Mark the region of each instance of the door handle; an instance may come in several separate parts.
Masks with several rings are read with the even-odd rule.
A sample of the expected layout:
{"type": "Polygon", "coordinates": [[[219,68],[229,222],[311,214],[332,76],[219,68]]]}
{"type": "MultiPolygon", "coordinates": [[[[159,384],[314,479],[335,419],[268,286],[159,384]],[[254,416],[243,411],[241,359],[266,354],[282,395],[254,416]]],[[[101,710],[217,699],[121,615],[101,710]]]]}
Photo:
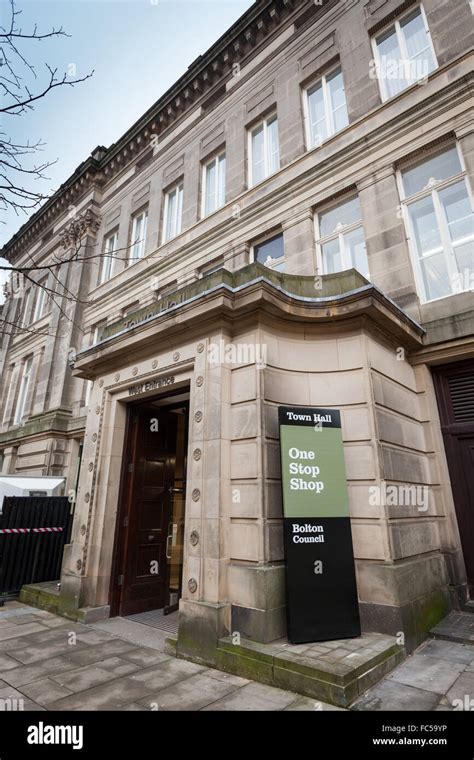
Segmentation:
{"type": "Polygon", "coordinates": [[[185,489],[183,488],[177,488],[170,486],[168,490],[168,491],[170,494],[177,493],[184,493],[185,489]]]}
{"type": "Polygon", "coordinates": [[[154,534],[149,534],[148,537],[148,541],[150,541],[154,540],[155,537],[154,534]]]}
{"type": "Polygon", "coordinates": [[[165,549],[166,557],[167,559],[171,559],[171,554],[168,553],[169,545],[170,540],[172,539],[172,535],[170,533],[167,537],[166,541],[166,545],[165,549]]]}

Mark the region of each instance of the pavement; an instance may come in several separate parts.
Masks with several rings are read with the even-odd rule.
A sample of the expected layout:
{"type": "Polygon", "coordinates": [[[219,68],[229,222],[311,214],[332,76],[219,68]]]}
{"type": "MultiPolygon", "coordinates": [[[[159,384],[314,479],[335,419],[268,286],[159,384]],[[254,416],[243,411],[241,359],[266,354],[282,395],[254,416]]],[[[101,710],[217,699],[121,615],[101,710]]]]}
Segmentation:
{"type": "MultiPolygon", "coordinates": [[[[0,609],[0,710],[127,710],[298,711],[343,710],[337,707],[290,692],[176,658],[165,651],[166,633],[142,624],[119,618],[88,625],[74,623],[51,613],[12,601],[0,609]]],[[[351,710],[474,710],[474,646],[442,640],[429,640],[386,678],[368,691],[352,705],[351,710]]]]}

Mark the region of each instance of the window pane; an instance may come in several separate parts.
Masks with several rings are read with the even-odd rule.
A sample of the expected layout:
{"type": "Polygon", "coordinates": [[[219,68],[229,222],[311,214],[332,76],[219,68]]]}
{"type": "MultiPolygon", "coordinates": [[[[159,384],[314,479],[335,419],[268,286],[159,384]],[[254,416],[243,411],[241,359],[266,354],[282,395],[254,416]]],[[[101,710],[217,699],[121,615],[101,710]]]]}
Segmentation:
{"type": "Polygon", "coordinates": [[[46,281],[44,281],[38,285],[37,299],[35,308],[34,321],[35,321],[41,318],[43,314],[45,301],[46,291],[45,292],[46,281]]]}
{"type": "Polygon", "coordinates": [[[145,245],[146,228],[147,218],[145,214],[142,214],[139,220],[138,228],[137,233],[137,254],[138,258],[142,257],[144,253],[145,245]]]}
{"type": "Polygon", "coordinates": [[[442,249],[441,238],[431,195],[409,206],[409,212],[412,224],[417,252],[420,257],[437,251],[442,249]]]}
{"type": "Polygon", "coordinates": [[[181,234],[182,224],[182,219],[183,197],[183,188],[184,187],[180,186],[177,191],[178,198],[177,199],[177,203],[175,225],[175,235],[181,234]]]}
{"type": "Polygon", "coordinates": [[[394,28],[377,39],[377,44],[380,60],[380,68],[379,75],[385,85],[387,97],[391,97],[404,89],[407,85],[404,75],[403,67],[400,65],[401,59],[401,53],[395,30],[394,28]]]}
{"type": "Polygon", "coordinates": [[[280,234],[259,244],[254,246],[254,259],[259,262],[267,265],[271,264],[273,260],[278,260],[284,256],[283,234],[280,234]]]}
{"type": "Polygon", "coordinates": [[[428,36],[420,10],[418,9],[415,13],[401,22],[401,26],[408,52],[409,57],[413,64],[411,68],[411,75],[412,81],[426,77],[435,67],[435,63],[429,42],[428,36]]]}
{"type": "Polygon", "coordinates": [[[283,272],[285,271],[286,267],[286,263],[283,261],[279,263],[274,265],[273,267],[274,271],[283,272]]]}
{"type": "Polygon", "coordinates": [[[318,145],[328,136],[325,112],[325,108],[322,81],[308,91],[308,106],[311,146],[313,147],[318,145]]]}
{"type": "Polygon", "coordinates": [[[214,211],[216,207],[216,197],[215,193],[216,187],[216,161],[214,160],[207,166],[206,173],[206,190],[205,209],[205,213],[208,214],[214,211]]]}
{"type": "Polygon", "coordinates": [[[252,132],[252,182],[255,184],[261,181],[265,178],[265,167],[264,144],[264,128],[262,123],[257,129],[252,132]]]}
{"type": "Polygon", "coordinates": [[[341,271],[342,271],[342,257],[339,245],[339,240],[335,239],[323,245],[322,247],[323,269],[325,274],[335,273],[341,271]]]}
{"type": "Polygon", "coordinates": [[[174,222],[176,214],[176,197],[178,191],[174,190],[168,194],[167,218],[166,221],[166,232],[165,237],[166,241],[170,240],[174,235],[174,222]]]}
{"type": "Polygon", "coordinates": [[[225,156],[221,156],[218,161],[218,197],[217,204],[219,208],[225,204],[225,183],[226,161],[225,156]]]}
{"type": "Polygon", "coordinates": [[[344,235],[344,241],[346,256],[346,261],[350,262],[350,266],[358,270],[364,277],[369,278],[369,270],[363,228],[360,227],[344,235]]]}
{"type": "Polygon", "coordinates": [[[421,263],[422,274],[425,288],[426,298],[429,300],[446,296],[452,294],[451,284],[447,266],[446,258],[444,253],[440,253],[422,260],[421,263]]]}
{"type": "Polygon", "coordinates": [[[445,180],[460,173],[462,169],[457,151],[454,147],[443,153],[439,154],[420,164],[415,167],[402,172],[403,184],[406,196],[409,196],[423,189],[428,186],[430,180],[445,180]]]}
{"type": "MultiPolygon", "coordinates": [[[[474,241],[474,217],[464,181],[462,181],[441,191],[439,196],[445,212],[450,236],[451,240],[454,244],[458,242],[474,241]]],[[[473,257],[474,255],[474,244],[473,246],[473,257]]]]}
{"type": "Polygon", "coordinates": [[[465,286],[466,288],[468,283],[471,283],[470,287],[472,288],[474,271],[474,246],[472,242],[456,245],[454,251],[458,271],[464,278],[465,286]]]}
{"type": "Polygon", "coordinates": [[[359,198],[356,197],[326,212],[320,214],[320,237],[323,238],[337,231],[339,227],[351,224],[361,220],[361,214],[359,198]]]}
{"type": "Polygon", "coordinates": [[[28,313],[30,304],[31,296],[31,292],[32,291],[28,290],[25,295],[23,307],[22,320],[24,325],[28,324],[28,319],[29,315],[28,313]]]}
{"type": "Polygon", "coordinates": [[[267,131],[268,161],[268,167],[269,175],[279,169],[279,155],[278,132],[278,123],[276,117],[270,123],[269,121],[267,131]]]}
{"type": "Polygon", "coordinates": [[[348,118],[343,80],[341,71],[337,71],[328,78],[328,87],[330,96],[335,130],[338,131],[348,125],[348,118]]]}
{"type": "Polygon", "coordinates": [[[109,236],[106,240],[104,250],[104,256],[102,262],[101,282],[103,283],[112,276],[114,261],[113,253],[115,252],[117,245],[117,234],[109,236]]]}
{"type": "Polygon", "coordinates": [[[24,365],[23,374],[20,387],[14,419],[14,424],[19,424],[23,417],[26,405],[31,375],[32,358],[29,358],[24,365]]]}
{"type": "Polygon", "coordinates": [[[141,238],[142,234],[141,231],[142,221],[142,217],[140,216],[134,220],[135,231],[134,238],[134,242],[138,242],[141,238]]]}
{"type": "Polygon", "coordinates": [[[131,258],[136,259],[141,258],[144,252],[146,231],[147,214],[143,213],[133,219],[131,258]]]}

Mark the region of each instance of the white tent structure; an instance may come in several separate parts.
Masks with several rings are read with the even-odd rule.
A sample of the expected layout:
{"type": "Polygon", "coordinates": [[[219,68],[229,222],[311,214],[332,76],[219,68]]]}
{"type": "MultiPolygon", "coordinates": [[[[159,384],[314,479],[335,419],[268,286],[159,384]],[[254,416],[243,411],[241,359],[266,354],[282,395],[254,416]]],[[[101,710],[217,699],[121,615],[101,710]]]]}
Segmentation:
{"type": "Polygon", "coordinates": [[[40,477],[32,476],[0,475],[0,514],[3,507],[3,500],[5,496],[60,496],[64,494],[65,482],[65,478],[61,478],[48,476],[40,477]]]}

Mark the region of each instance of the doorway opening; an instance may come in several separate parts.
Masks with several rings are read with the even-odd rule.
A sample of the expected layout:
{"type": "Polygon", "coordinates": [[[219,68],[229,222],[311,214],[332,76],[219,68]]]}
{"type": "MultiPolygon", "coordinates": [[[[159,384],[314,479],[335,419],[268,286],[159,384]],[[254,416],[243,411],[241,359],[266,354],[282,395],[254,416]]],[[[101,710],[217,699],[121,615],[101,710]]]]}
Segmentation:
{"type": "Polygon", "coordinates": [[[114,563],[111,584],[111,615],[129,616],[158,610],[162,616],[178,610],[182,584],[186,488],[187,448],[189,420],[189,392],[178,391],[174,394],[130,404],[128,409],[115,544],[114,563]]]}
{"type": "Polygon", "coordinates": [[[474,600],[474,360],[469,360],[435,368],[433,374],[449,471],[467,576],[470,599],[474,600]]]}

